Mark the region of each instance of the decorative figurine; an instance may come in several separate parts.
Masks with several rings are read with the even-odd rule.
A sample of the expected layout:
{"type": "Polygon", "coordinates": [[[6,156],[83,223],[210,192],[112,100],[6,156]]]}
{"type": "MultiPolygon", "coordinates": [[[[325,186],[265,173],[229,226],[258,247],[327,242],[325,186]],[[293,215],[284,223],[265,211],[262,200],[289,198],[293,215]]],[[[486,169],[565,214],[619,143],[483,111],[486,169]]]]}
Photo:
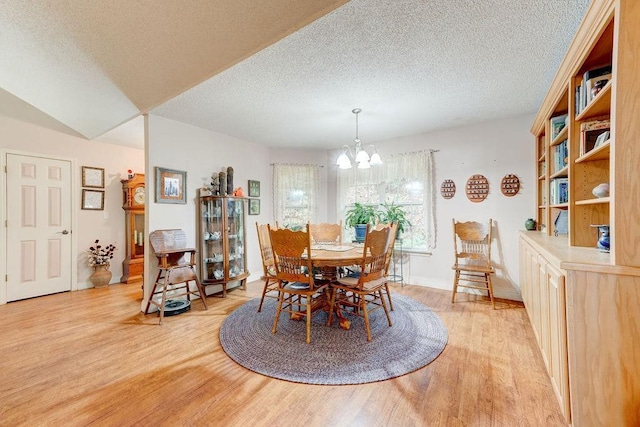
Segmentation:
{"type": "Polygon", "coordinates": [[[237,197],[244,197],[245,195],[244,191],[242,187],[238,187],[233,191],[233,195],[237,197]]]}
{"type": "Polygon", "coordinates": [[[229,195],[233,195],[234,191],[233,190],[233,180],[234,172],[233,167],[229,166],[227,169],[227,180],[226,193],[229,195]]]}
{"type": "Polygon", "coordinates": [[[220,195],[224,196],[227,195],[227,180],[226,173],[224,172],[219,172],[220,190],[220,195]]]}
{"type": "Polygon", "coordinates": [[[220,190],[220,185],[219,178],[218,174],[214,173],[212,176],[211,184],[210,189],[213,195],[218,195],[220,190]]]}

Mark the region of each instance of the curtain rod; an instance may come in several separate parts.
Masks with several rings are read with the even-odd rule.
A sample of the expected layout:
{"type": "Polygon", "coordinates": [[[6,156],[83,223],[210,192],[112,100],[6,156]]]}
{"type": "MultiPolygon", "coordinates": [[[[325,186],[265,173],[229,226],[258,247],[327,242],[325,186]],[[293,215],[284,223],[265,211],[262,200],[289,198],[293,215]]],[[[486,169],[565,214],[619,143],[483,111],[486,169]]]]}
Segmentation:
{"type": "Polygon", "coordinates": [[[305,164],[287,163],[270,163],[271,166],[279,165],[283,165],[302,166],[317,166],[323,168],[324,166],[325,165],[313,164],[305,164]]]}

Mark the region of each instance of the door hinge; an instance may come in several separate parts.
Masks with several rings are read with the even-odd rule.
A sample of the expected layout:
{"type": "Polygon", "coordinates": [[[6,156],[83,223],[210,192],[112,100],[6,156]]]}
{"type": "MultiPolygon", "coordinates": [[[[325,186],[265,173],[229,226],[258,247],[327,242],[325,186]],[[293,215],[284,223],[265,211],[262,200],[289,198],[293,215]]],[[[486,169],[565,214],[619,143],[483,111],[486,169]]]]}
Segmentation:
{"type": "Polygon", "coordinates": [[[6,274],[5,277],[5,282],[8,282],[8,274],[6,274]]]}
{"type": "Polygon", "coordinates": [[[8,172],[8,168],[6,164],[4,167],[4,172],[7,173],[8,172]]]}

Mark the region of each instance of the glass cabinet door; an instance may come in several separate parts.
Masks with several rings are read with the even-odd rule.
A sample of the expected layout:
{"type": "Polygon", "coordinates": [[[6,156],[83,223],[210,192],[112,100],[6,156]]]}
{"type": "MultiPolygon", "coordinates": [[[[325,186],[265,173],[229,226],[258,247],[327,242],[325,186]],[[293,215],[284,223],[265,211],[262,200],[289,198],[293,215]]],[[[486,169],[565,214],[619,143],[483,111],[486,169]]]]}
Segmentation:
{"type": "Polygon", "coordinates": [[[228,242],[229,263],[228,266],[228,276],[230,280],[245,273],[245,252],[244,243],[245,239],[244,232],[244,204],[242,199],[237,199],[231,198],[227,200],[227,216],[228,242]]]}
{"type": "Polygon", "coordinates": [[[202,250],[200,256],[201,260],[203,280],[220,280],[224,279],[224,266],[225,254],[223,235],[224,237],[223,199],[217,198],[201,198],[201,232],[200,234],[202,250]]]}
{"type": "Polygon", "coordinates": [[[144,212],[139,213],[135,212],[131,212],[132,230],[132,241],[131,259],[144,258],[144,222],[145,224],[144,216],[144,212]]]}

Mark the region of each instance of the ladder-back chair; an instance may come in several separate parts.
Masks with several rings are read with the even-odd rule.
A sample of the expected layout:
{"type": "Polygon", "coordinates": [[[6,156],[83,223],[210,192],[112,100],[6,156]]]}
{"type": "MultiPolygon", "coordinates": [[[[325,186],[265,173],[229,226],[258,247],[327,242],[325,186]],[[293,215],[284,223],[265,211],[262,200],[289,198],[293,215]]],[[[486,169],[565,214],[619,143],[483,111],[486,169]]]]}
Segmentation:
{"type": "Polygon", "coordinates": [[[257,310],[260,313],[265,297],[278,298],[277,290],[278,286],[276,272],[275,262],[269,232],[269,228],[267,224],[263,224],[261,225],[256,222],[256,226],[261,254],[263,267],[263,275],[262,279],[265,281],[260,303],[257,310]],[[272,292],[276,292],[275,296],[272,292]]]}
{"type": "Polygon", "coordinates": [[[207,309],[204,289],[195,272],[196,260],[196,249],[186,247],[186,235],[183,229],[154,230],[149,236],[149,240],[157,258],[159,271],[147,303],[145,314],[147,314],[151,305],[155,305],[159,309],[160,325],[163,321],[167,292],[171,292],[171,298],[175,298],[192,295],[198,295],[202,301],[205,309],[207,309]],[[195,284],[196,289],[192,290],[189,285],[192,280],[195,284]],[[153,299],[156,295],[161,295],[160,302],[153,299]]]}
{"type": "Polygon", "coordinates": [[[338,279],[337,283],[332,284],[332,288],[328,326],[332,321],[334,309],[340,309],[340,306],[356,308],[354,313],[364,318],[367,340],[372,341],[369,317],[370,313],[383,307],[390,328],[392,323],[383,294],[388,279],[385,273],[388,254],[392,249],[389,245],[391,226],[369,232],[368,225],[364,244],[362,260],[360,264],[361,272],[357,277],[346,277],[338,279]]]}
{"type": "Polygon", "coordinates": [[[342,219],[338,224],[326,223],[309,224],[309,230],[311,234],[311,239],[313,244],[320,244],[341,245],[343,240],[343,234],[342,219]]]}
{"type": "Polygon", "coordinates": [[[486,291],[493,307],[495,309],[491,277],[495,272],[491,262],[492,219],[489,219],[488,223],[471,222],[458,222],[453,218],[455,262],[452,268],[455,272],[452,297],[452,304],[455,300],[458,286],[486,291]]]}
{"type": "Polygon", "coordinates": [[[304,231],[293,231],[286,229],[272,229],[268,225],[275,262],[279,296],[277,308],[272,331],[275,335],[281,312],[289,313],[291,319],[296,319],[306,318],[306,342],[311,343],[311,325],[312,315],[323,307],[326,302],[325,292],[329,283],[315,282],[312,272],[311,251],[311,240],[308,224],[304,231]]]}

